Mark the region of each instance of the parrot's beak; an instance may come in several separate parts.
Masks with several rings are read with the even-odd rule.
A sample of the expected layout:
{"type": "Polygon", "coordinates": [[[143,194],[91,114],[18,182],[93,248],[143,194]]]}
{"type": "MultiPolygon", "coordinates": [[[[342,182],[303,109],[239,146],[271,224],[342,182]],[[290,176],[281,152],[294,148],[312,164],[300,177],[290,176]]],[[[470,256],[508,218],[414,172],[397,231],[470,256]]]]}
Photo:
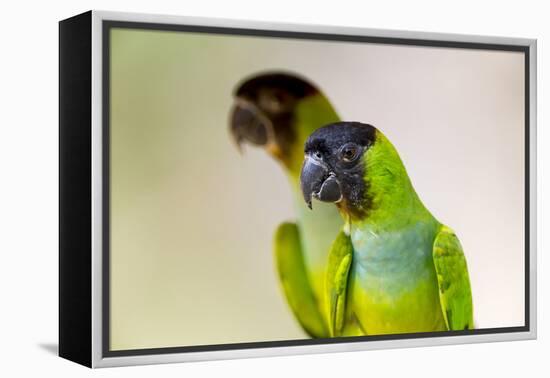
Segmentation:
{"type": "Polygon", "coordinates": [[[309,208],[312,209],[312,198],[315,198],[321,201],[336,203],[342,200],[342,193],[340,185],[336,177],[325,163],[310,156],[306,155],[302,168],[300,177],[302,193],[305,201],[309,208]]]}
{"type": "Polygon", "coordinates": [[[235,104],[230,115],[230,132],[240,151],[242,145],[245,141],[253,145],[260,146],[267,146],[273,139],[273,127],[272,123],[267,116],[252,103],[236,97],[235,104]]]}

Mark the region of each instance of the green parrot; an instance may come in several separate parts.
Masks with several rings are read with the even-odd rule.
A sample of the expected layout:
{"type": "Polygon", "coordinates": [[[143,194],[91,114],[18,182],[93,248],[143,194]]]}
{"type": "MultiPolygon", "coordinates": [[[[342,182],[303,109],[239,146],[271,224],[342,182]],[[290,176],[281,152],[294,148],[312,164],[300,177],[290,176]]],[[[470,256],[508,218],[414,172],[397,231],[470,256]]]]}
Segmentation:
{"type": "Polygon", "coordinates": [[[326,302],[330,336],[343,336],[350,325],[360,328],[363,335],[406,333],[474,329],[472,297],[466,261],[460,242],[452,230],[435,219],[423,204],[415,191],[397,151],[383,133],[371,125],[354,122],[339,122],[322,127],[311,134],[305,143],[305,157],[301,174],[301,188],[306,204],[311,208],[313,198],[336,205],[345,223],[341,231],[335,239],[330,251],[326,279],[326,302]]]}
{"type": "Polygon", "coordinates": [[[312,337],[329,337],[327,318],[324,312],[324,282],[329,249],[343,224],[335,207],[331,204],[324,204],[318,208],[316,214],[312,214],[303,203],[299,180],[303,157],[303,146],[308,136],[318,128],[326,124],[339,121],[339,117],[325,95],[314,85],[306,79],[293,74],[280,72],[266,72],[246,79],[238,85],[234,95],[234,105],[230,117],[230,132],[239,147],[245,142],[257,146],[263,147],[282,167],[287,176],[294,199],[296,214],[295,221],[282,223],[274,233],[274,256],[276,268],[285,297],[292,311],[306,333],[312,337]]]}

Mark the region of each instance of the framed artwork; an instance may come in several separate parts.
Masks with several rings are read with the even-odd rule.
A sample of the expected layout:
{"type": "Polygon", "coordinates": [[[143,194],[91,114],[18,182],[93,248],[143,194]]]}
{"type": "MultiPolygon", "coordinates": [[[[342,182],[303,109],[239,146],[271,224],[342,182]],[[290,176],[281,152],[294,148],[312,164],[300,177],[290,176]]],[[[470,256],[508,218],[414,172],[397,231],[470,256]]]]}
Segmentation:
{"type": "Polygon", "coordinates": [[[536,337],[536,180],[536,40],[525,39],[267,23],[91,11],[60,22],[60,148],[59,355],[92,368],[155,363],[527,339],[536,337]]]}

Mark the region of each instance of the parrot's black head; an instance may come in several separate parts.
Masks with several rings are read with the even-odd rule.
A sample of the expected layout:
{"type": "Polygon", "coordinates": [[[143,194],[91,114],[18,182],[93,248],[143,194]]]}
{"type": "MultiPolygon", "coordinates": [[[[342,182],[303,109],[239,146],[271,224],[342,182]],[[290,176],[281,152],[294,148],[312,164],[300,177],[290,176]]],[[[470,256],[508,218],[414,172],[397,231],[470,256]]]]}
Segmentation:
{"type": "Polygon", "coordinates": [[[283,161],[288,152],[297,135],[293,127],[294,111],[300,100],[318,93],[318,89],[304,79],[285,73],[267,73],[247,79],[238,86],[234,94],[234,106],[230,116],[230,131],[239,147],[245,142],[265,148],[276,157],[283,161]]]}
{"type": "Polygon", "coordinates": [[[302,193],[307,204],[312,208],[312,197],[325,202],[333,202],[350,214],[360,217],[366,210],[368,206],[366,195],[365,168],[365,161],[363,157],[367,150],[376,142],[376,128],[370,125],[356,122],[339,122],[322,127],[311,134],[305,143],[305,158],[300,176],[302,193]]]}

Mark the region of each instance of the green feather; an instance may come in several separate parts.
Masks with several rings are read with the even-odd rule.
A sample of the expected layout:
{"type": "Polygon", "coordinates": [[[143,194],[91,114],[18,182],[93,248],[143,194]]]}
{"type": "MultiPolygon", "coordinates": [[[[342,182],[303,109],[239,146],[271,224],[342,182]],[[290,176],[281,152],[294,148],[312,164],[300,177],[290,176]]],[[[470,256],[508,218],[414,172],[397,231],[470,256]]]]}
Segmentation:
{"type": "Polygon", "coordinates": [[[433,250],[433,258],[438,280],[440,302],[446,325],[448,330],[461,330],[474,328],[473,317],[473,309],[470,284],[466,261],[462,249],[460,242],[452,230],[446,226],[442,226],[434,241],[433,250]]]}
{"type": "Polygon", "coordinates": [[[300,244],[299,233],[296,224],[290,223],[283,223],[278,228],[275,234],[274,242],[275,260],[280,282],[288,302],[295,316],[305,331],[312,337],[321,337],[326,336],[327,332],[323,318],[319,310],[319,306],[310,286],[300,244]]]}
{"type": "Polygon", "coordinates": [[[329,322],[330,336],[340,336],[343,332],[346,313],[346,304],[348,277],[350,267],[353,255],[353,248],[349,238],[343,231],[338,234],[331,248],[329,255],[328,267],[326,277],[327,311],[329,322]]]}

